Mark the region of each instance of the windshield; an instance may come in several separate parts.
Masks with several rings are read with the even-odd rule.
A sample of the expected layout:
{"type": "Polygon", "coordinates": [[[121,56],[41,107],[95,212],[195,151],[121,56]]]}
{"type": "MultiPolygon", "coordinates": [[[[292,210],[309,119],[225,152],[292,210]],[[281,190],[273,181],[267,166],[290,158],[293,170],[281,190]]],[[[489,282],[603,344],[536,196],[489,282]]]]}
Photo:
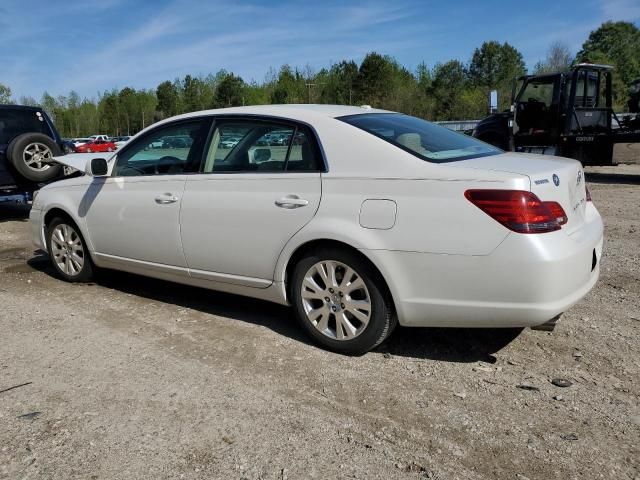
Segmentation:
{"type": "Polygon", "coordinates": [[[468,136],[431,123],[421,119],[398,113],[372,113],[370,114],[360,114],[341,117],[339,119],[383,139],[424,160],[435,163],[440,163],[456,161],[502,153],[499,149],[468,136]]]}

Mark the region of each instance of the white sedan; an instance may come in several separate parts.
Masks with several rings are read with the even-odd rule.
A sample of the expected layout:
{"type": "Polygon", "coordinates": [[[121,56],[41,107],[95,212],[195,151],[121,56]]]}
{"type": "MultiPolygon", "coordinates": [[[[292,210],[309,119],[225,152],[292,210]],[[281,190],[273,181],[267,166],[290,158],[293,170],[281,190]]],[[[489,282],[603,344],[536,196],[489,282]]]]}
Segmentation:
{"type": "Polygon", "coordinates": [[[559,315],[585,296],[598,280],[604,225],[587,192],[582,167],[578,161],[547,156],[506,153],[487,144],[411,116],[369,108],[310,105],[285,105],[233,108],[192,113],[164,120],[142,131],[109,159],[99,154],[60,157],[58,161],[85,171],[86,175],[55,182],[39,190],[30,215],[34,244],[47,251],[58,274],[68,281],[88,281],[97,267],[111,268],[192,285],[254,297],[292,306],[303,328],[322,346],[343,353],[364,353],[384,341],[398,324],[415,327],[539,327],[551,329],[559,315]],[[188,136],[194,141],[172,151],[148,149],[165,137],[188,136]],[[287,134],[289,146],[265,146],[264,138],[274,131],[287,134]],[[221,138],[239,138],[234,149],[223,148],[221,138]]]}

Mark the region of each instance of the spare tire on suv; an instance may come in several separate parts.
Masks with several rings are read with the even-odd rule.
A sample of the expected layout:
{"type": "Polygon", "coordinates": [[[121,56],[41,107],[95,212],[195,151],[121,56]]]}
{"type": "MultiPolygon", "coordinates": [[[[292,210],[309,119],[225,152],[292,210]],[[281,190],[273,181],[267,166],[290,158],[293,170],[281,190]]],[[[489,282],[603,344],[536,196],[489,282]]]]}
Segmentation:
{"type": "Polygon", "coordinates": [[[18,136],[9,143],[6,154],[8,161],[23,178],[33,182],[47,182],[61,175],[62,166],[51,162],[52,157],[62,155],[60,148],[51,137],[40,133],[26,133],[18,136]]]}

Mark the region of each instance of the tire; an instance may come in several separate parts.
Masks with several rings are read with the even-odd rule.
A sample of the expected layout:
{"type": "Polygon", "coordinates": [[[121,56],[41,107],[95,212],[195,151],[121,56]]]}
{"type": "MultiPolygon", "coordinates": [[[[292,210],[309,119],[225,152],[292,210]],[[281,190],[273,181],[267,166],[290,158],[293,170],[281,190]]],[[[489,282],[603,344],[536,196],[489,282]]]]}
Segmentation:
{"type": "Polygon", "coordinates": [[[34,182],[46,182],[61,176],[62,170],[62,166],[58,164],[51,164],[46,162],[54,156],[60,156],[62,153],[59,147],[51,138],[46,135],[38,133],[25,133],[12,140],[8,146],[6,155],[9,162],[20,176],[29,181],[34,182]]]}
{"type": "Polygon", "coordinates": [[[292,301],[297,319],[309,336],[326,349],[342,354],[359,355],[367,352],[383,342],[393,331],[397,323],[397,318],[393,310],[391,299],[378,272],[359,256],[349,251],[336,248],[321,248],[304,257],[295,265],[291,279],[291,287],[292,301]],[[324,285],[323,271],[325,278],[335,278],[324,285]]]}
{"type": "Polygon", "coordinates": [[[65,280],[69,282],[87,282],[93,277],[94,271],[94,266],[84,240],[77,226],[70,220],[66,218],[56,217],[51,221],[47,227],[47,249],[53,266],[57,273],[65,280]]]}
{"type": "Polygon", "coordinates": [[[92,149],[91,148],[87,148],[86,152],[88,153],[92,153],[92,149]]]}

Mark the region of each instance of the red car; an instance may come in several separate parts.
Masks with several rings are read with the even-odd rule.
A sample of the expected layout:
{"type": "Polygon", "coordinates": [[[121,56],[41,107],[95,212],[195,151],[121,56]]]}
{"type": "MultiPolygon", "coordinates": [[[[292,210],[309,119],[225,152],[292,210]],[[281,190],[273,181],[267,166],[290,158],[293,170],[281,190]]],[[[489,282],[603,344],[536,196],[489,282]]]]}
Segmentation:
{"type": "Polygon", "coordinates": [[[117,146],[113,143],[108,141],[100,140],[96,140],[91,142],[80,145],[76,147],[76,152],[79,153],[105,152],[112,152],[116,150],[117,146]]]}

